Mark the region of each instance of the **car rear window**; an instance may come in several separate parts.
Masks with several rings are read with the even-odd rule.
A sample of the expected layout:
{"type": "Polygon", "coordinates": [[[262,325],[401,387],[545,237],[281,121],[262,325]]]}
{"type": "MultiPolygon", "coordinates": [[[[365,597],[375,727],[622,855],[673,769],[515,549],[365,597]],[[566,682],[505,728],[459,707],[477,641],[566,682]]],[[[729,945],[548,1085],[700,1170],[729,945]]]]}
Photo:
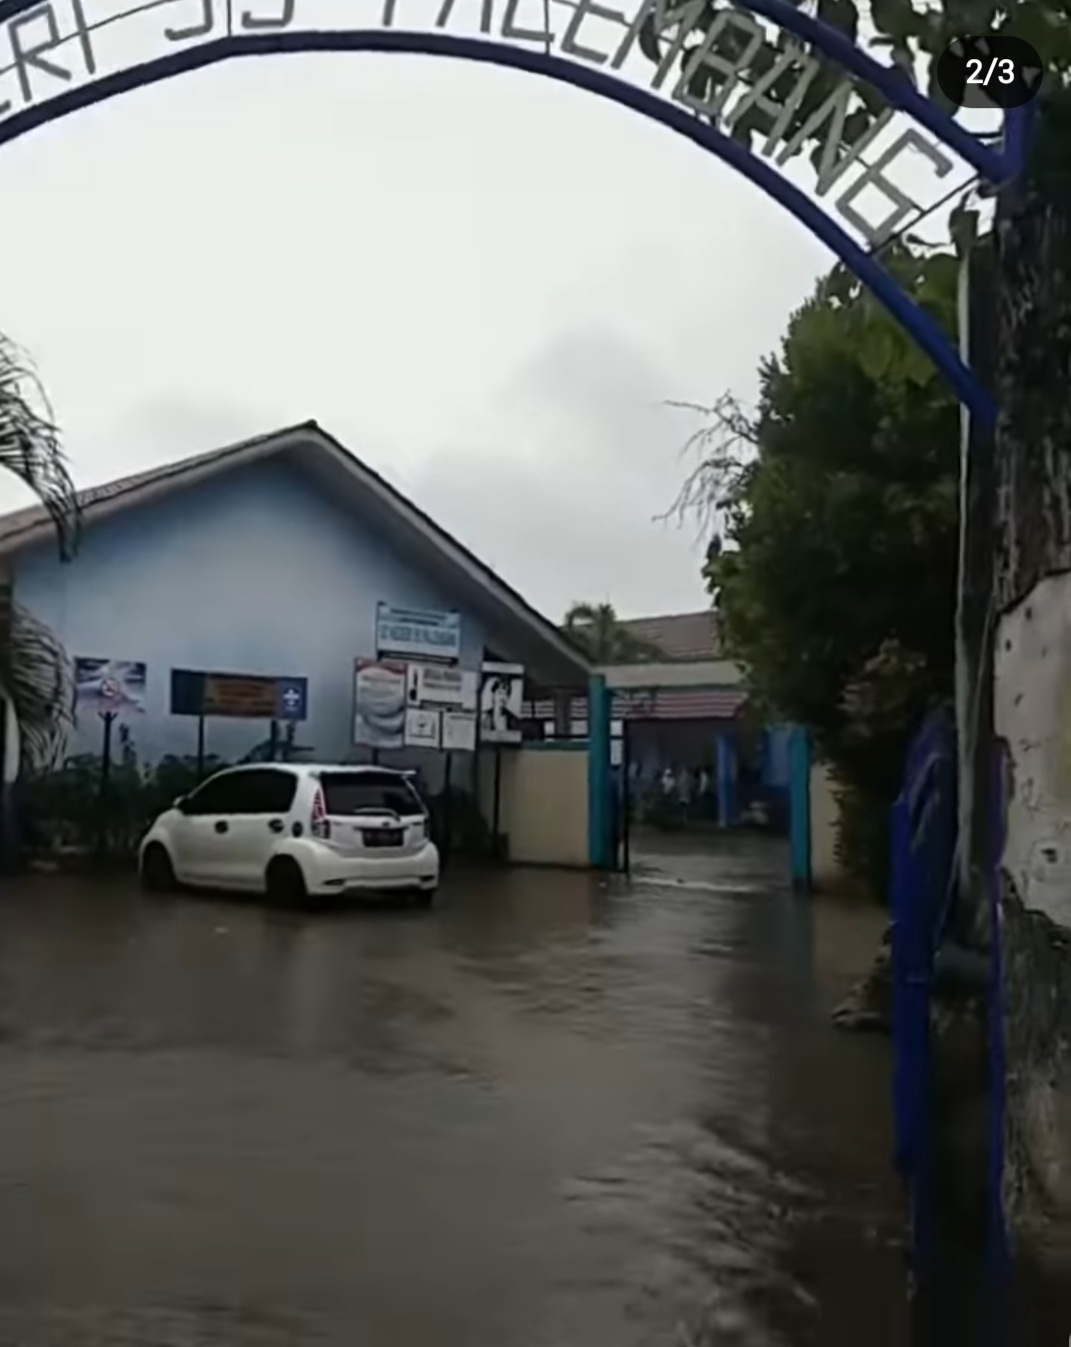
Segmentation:
{"type": "Polygon", "coordinates": [[[375,810],[388,810],[400,815],[412,815],[424,812],[420,798],[405,778],[393,774],[372,772],[350,773],[323,773],[321,779],[326,813],[330,816],[350,815],[375,810]]]}

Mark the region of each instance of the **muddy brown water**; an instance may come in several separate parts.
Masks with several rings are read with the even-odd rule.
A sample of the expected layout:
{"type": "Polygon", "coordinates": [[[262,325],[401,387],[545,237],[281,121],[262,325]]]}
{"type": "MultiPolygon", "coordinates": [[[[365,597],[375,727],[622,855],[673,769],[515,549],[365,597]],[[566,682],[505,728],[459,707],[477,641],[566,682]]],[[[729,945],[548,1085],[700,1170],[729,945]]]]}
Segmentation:
{"type": "Polygon", "coordinates": [[[890,1167],[889,1044],[830,1030],[828,1011],[873,954],[881,917],[853,904],[800,900],[786,892],[781,849],[751,844],[694,856],[684,846],[640,858],[632,882],[534,870],[450,877],[441,909],[290,914],[223,899],[142,900],[131,883],[41,876],[0,881],[0,1339],[4,1347],[282,1347],[706,1347],[860,1347],[906,1342],[901,1197],[890,1167]]]}

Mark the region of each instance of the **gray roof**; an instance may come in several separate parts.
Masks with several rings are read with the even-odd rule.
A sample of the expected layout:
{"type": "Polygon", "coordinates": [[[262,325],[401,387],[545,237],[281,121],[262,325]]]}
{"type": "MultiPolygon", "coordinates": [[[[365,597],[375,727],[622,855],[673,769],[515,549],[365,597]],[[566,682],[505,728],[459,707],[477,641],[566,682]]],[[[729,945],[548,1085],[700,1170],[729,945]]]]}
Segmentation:
{"type": "MultiPolygon", "coordinates": [[[[83,528],[98,526],[117,513],[143,505],[225,471],[269,457],[287,457],[372,526],[389,534],[422,569],[432,569],[445,588],[486,620],[490,635],[509,657],[524,663],[534,678],[548,686],[576,686],[585,684],[591,665],[561,631],[474,554],[312,420],[78,492],[83,528]]],[[[55,530],[44,507],[33,506],[0,516],[0,559],[52,539],[55,530]]]]}

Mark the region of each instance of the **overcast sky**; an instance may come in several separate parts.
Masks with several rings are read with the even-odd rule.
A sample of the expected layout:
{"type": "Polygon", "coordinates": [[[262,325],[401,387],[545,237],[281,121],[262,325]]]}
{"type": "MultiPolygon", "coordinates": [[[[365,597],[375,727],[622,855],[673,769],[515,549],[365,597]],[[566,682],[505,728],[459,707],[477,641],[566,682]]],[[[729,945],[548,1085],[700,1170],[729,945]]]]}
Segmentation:
{"type": "MultiPolygon", "coordinates": [[[[693,422],[663,405],[665,399],[713,400],[725,388],[752,393],[756,366],[830,259],[811,237],[752,186],[675,134],[594,97],[517,73],[418,58],[345,55],[284,57],[229,63],[89,109],[0,149],[5,265],[0,271],[0,327],[30,351],[50,393],[78,483],[87,485],[312,416],[391,479],[552,617],[574,599],[610,600],[627,616],[692,609],[705,605],[695,533],[654,522],[672,501],[687,467],[677,453],[693,422]]],[[[0,509],[24,503],[17,488],[0,481],[0,509]]]]}

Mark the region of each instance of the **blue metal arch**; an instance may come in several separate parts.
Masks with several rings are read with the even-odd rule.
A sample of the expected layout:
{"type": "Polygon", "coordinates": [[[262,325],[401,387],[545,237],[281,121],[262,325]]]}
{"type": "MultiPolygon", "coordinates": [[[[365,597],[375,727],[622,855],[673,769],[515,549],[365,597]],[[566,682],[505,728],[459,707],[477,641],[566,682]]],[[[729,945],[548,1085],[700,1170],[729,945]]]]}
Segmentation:
{"type": "MultiPolygon", "coordinates": [[[[289,30],[235,34],[188,47],[107,75],[15,113],[0,122],[0,146],[46,124],[131,91],[235,57],[312,52],[384,52],[443,57],[520,70],[574,86],[628,108],[677,132],[735,169],[793,215],[861,280],[927,353],[962,402],[987,425],[995,420],[996,405],[938,323],[908,296],[882,266],[810,198],[749,149],[684,108],[605,71],[546,53],[488,40],[444,33],[383,29],[348,31],[289,30]]],[[[975,164],[982,151],[985,176],[1015,173],[1013,146],[998,156],[957,126],[891,68],[882,66],[842,35],[796,10],[784,0],[743,0],[746,5],[829,51],[830,55],[876,87],[975,164]],[[972,143],[965,147],[954,143],[962,138],[972,143]]],[[[8,0],[0,5],[0,22],[32,7],[38,0],[8,0]]]]}

